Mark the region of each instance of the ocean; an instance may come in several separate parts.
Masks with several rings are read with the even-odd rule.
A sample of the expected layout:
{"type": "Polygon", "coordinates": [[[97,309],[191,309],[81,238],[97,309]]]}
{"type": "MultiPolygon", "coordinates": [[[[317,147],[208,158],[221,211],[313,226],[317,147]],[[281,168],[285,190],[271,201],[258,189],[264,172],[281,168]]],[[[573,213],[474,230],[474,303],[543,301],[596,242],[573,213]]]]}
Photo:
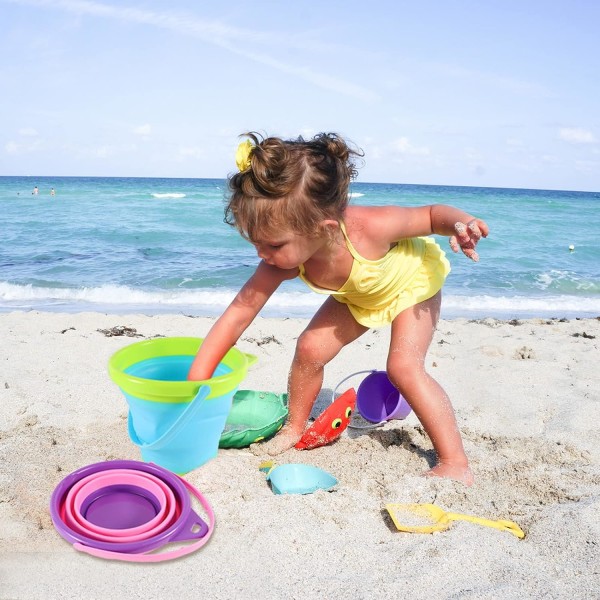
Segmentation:
{"type": "MultiPolygon", "coordinates": [[[[227,185],[224,179],[187,179],[70,177],[0,177],[0,310],[125,313],[157,314],[171,312],[212,317],[221,313],[259,262],[253,248],[222,220],[227,185]],[[36,185],[40,193],[31,194],[36,185]]],[[[479,244],[480,263],[474,263],[450,250],[446,239],[436,236],[453,266],[443,292],[442,318],[594,317],[600,315],[600,246],[596,232],[600,219],[600,193],[466,187],[386,184],[353,182],[351,203],[370,205],[421,205],[439,203],[453,204],[486,220],[492,233],[479,244]]],[[[286,282],[263,309],[262,316],[310,317],[325,298],[308,290],[300,280],[286,282]]]]}

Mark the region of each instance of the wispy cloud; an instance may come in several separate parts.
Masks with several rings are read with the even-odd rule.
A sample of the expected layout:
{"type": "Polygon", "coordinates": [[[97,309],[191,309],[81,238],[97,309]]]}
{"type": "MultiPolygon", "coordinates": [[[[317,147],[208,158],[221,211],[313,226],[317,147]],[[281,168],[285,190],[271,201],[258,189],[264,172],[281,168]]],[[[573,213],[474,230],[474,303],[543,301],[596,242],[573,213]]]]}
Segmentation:
{"type": "Polygon", "coordinates": [[[574,144],[593,144],[597,142],[597,140],[591,131],[581,128],[561,128],[558,135],[561,140],[574,144]]]}
{"type": "Polygon", "coordinates": [[[133,129],[133,133],[140,136],[145,137],[149,136],[151,134],[152,128],[150,124],[145,124],[138,126],[133,129]]]}
{"type": "Polygon", "coordinates": [[[3,0],[15,4],[60,10],[81,16],[107,18],[165,29],[196,37],[207,43],[220,47],[247,60],[259,63],[281,72],[301,78],[317,87],[369,102],[377,99],[377,95],[372,91],[352,82],[319,72],[305,66],[297,65],[275,58],[269,49],[280,54],[282,48],[300,48],[315,51],[315,41],[296,34],[289,35],[270,32],[262,32],[233,27],[217,21],[204,20],[189,14],[171,11],[155,11],[117,5],[118,6],[87,0],[3,0]],[[256,50],[250,51],[249,48],[257,48],[261,45],[267,49],[261,52],[256,50]]]}
{"type": "Polygon", "coordinates": [[[404,155],[429,155],[430,151],[428,147],[420,146],[416,146],[411,143],[408,137],[403,136],[397,139],[391,143],[392,150],[399,154],[404,155]]]}
{"type": "Polygon", "coordinates": [[[38,132],[35,128],[31,127],[26,127],[19,129],[19,131],[18,132],[20,136],[29,137],[36,137],[38,136],[38,132]]]}
{"type": "Polygon", "coordinates": [[[4,147],[4,150],[6,154],[15,156],[19,155],[23,155],[35,152],[42,148],[42,141],[36,139],[32,141],[19,141],[11,140],[7,142],[4,147]]]}

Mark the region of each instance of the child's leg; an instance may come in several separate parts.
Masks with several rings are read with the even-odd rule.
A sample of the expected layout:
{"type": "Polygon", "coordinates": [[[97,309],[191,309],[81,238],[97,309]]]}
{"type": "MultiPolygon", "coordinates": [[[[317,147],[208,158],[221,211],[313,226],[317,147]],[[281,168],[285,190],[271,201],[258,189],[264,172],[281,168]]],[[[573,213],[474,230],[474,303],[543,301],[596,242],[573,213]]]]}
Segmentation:
{"type": "Polygon", "coordinates": [[[288,379],[289,409],[289,417],[287,423],[273,439],[259,446],[257,450],[264,451],[272,455],[278,454],[294,446],[302,435],[314,403],[322,386],[324,366],[336,356],[343,347],[356,339],[369,329],[355,322],[347,307],[330,297],[324,303],[298,339],[295,354],[288,379]]]}
{"type": "Polygon", "coordinates": [[[387,369],[389,377],[406,399],[419,419],[430,438],[437,454],[438,462],[427,474],[440,476],[458,480],[468,485],[472,484],[473,478],[463,446],[461,437],[450,400],[443,389],[425,370],[425,357],[433,337],[439,316],[442,294],[438,292],[434,297],[402,312],[393,322],[387,369]]]}

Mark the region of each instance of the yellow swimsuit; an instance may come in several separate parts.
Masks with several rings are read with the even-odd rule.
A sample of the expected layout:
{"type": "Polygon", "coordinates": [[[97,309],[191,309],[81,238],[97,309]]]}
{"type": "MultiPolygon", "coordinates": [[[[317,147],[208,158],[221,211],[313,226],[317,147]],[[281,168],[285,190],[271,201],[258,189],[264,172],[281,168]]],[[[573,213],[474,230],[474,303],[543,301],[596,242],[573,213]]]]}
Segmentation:
{"type": "Polygon", "coordinates": [[[315,292],[332,295],[337,301],[346,304],[357,322],[369,328],[380,327],[391,323],[397,315],[405,309],[432,297],[441,289],[450,270],[450,265],[443,251],[433,239],[424,237],[403,239],[398,242],[381,259],[369,260],[359,255],[348,238],[344,224],[340,223],[347,247],[354,259],[349,278],[338,291],[316,287],[306,278],[304,265],[300,265],[299,277],[315,292]]]}

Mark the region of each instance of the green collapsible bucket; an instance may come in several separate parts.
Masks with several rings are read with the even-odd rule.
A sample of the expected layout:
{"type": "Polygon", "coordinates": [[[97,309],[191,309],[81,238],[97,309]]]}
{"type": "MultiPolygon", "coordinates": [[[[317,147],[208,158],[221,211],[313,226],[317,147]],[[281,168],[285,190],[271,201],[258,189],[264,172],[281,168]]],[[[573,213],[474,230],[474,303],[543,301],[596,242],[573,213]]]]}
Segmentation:
{"type": "Polygon", "coordinates": [[[248,367],[256,361],[256,357],[245,354],[235,348],[230,349],[224,357],[211,378],[205,381],[187,381],[187,373],[203,340],[199,338],[185,337],[167,337],[147,340],[129,345],[116,352],[109,360],[109,373],[111,378],[121,389],[129,405],[129,418],[128,427],[131,440],[140,447],[143,460],[155,463],[176,473],[182,474],[194,469],[216,456],[220,437],[230,410],[233,397],[240,383],[246,375],[248,367]]]}

